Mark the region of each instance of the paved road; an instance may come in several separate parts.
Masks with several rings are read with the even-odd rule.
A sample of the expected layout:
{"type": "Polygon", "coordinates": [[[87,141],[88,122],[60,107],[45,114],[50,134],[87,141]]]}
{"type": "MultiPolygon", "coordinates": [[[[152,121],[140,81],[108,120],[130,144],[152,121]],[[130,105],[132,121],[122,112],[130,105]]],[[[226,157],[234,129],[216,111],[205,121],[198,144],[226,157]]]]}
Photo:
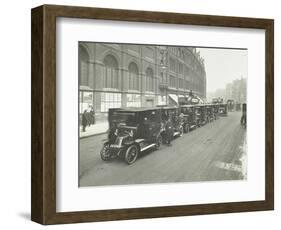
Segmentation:
{"type": "Polygon", "coordinates": [[[226,180],[236,180],[246,178],[246,166],[247,164],[245,154],[246,143],[245,139],[246,135],[246,131],[239,124],[241,113],[233,112],[226,117],[222,117],[217,120],[180,137],[174,140],[171,147],[163,145],[160,150],[147,152],[138,158],[134,164],[128,165],[121,160],[116,159],[109,162],[105,162],[101,160],[99,153],[102,146],[102,141],[106,136],[102,135],[85,138],[80,140],[80,186],[110,185],[131,184],[178,182],[205,181],[226,180]]]}

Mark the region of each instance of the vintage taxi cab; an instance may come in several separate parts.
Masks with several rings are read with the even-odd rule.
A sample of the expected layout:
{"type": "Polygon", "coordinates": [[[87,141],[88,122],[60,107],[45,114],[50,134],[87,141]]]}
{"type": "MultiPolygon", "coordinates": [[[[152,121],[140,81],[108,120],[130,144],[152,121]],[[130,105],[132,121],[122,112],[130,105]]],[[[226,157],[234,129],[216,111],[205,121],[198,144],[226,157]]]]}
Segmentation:
{"type": "Polygon", "coordinates": [[[195,114],[197,117],[197,127],[200,127],[206,124],[207,122],[207,111],[206,106],[207,105],[202,104],[194,106],[195,108],[195,114]]]}
{"type": "Polygon", "coordinates": [[[100,155],[102,160],[107,161],[116,157],[123,158],[127,164],[131,164],[135,162],[138,157],[140,153],[150,149],[159,149],[162,143],[161,130],[161,108],[124,108],[122,109],[109,109],[108,115],[109,127],[108,138],[104,143],[100,155]]]}
{"type": "MultiPolygon", "coordinates": [[[[183,135],[183,118],[180,117],[180,112],[179,107],[173,106],[162,105],[157,107],[161,108],[161,118],[163,127],[170,117],[173,128],[173,135],[174,137],[183,135]]],[[[162,133],[162,135],[165,135],[165,129],[162,133]]]]}
{"type": "Polygon", "coordinates": [[[189,131],[197,128],[197,126],[199,118],[200,117],[196,116],[195,110],[195,106],[191,105],[183,105],[180,107],[180,111],[183,115],[183,129],[185,133],[189,132],[189,131]]]}
{"type": "Polygon", "coordinates": [[[227,102],[227,110],[231,112],[233,112],[235,108],[235,103],[233,99],[228,99],[227,102]]]}
{"type": "Polygon", "coordinates": [[[228,112],[227,104],[225,103],[221,103],[223,104],[219,104],[219,115],[222,116],[227,116],[228,112]]]}
{"type": "Polygon", "coordinates": [[[211,122],[215,120],[215,108],[213,104],[208,104],[207,103],[206,108],[207,122],[211,122]]]}
{"type": "Polygon", "coordinates": [[[212,105],[214,109],[214,118],[216,121],[219,117],[219,106],[220,108],[219,104],[212,104],[212,105]]]}

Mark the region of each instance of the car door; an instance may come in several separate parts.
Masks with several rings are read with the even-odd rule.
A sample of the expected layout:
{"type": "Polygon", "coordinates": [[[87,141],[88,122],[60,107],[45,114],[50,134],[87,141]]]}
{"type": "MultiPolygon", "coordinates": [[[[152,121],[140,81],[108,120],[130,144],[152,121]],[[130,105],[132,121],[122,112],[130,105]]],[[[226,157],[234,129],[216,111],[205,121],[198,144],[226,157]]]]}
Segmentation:
{"type": "Polygon", "coordinates": [[[161,122],[160,124],[161,119],[160,117],[161,115],[159,111],[157,110],[151,110],[153,111],[149,111],[148,116],[149,124],[148,128],[148,132],[147,136],[148,136],[150,140],[154,140],[157,135],[159,134],[161,126],[161,122]]]}

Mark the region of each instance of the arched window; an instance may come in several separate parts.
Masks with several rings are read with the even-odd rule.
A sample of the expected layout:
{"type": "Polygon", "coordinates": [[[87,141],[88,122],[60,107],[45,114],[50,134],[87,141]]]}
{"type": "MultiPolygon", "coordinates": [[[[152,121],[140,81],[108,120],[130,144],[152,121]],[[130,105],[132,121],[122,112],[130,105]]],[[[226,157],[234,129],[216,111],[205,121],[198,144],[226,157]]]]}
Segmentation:
{"type": "Polygon", "coordinates": [[[89,71],[88,69],[89,55],[87,51],[84,47],[80,45],[79,48],[79,75],[80,85],[87,86],[88,86],[89,82],[89,71]]]}
{"type": "Polygon", "coordinates": [[[134,90],[139,90],[139,76],[138,69],[137,65],[133,62],[132,61],[129,65],[128,69],[129,73],[129,89],[134,90]]]}
{"type": "Polygon", "coordinates": [[[105,72],[104,73],[104,79],[103,84],[104,88],[118,88],[118,63],[115,57],[111,55],[107,55],[104,59],[105,72]]]}
{"type": "Polygon", "coordinates": [[[146,69],[146,91],[153,91],[154,87],[153,80],[153,71],[150,67],[146,69]]]}

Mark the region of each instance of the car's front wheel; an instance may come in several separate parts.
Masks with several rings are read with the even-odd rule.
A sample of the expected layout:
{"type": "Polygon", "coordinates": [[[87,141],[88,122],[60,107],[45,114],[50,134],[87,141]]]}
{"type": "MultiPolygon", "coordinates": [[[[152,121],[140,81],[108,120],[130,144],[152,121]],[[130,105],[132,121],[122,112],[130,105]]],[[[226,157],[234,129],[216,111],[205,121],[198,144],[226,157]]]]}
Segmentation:
{"type": "Polygon", "coordinates": [[[162,143],[162,137],[163,136],[159,135],[156,140],[156,141],[155,145],[156,143],[155,148],[157,150],[161,147],[162,143]]]}
{"type": "Polygon", "coordinates": [[[101,159],[104,161],[109,161],[111,157],[109,150],[110,148],[109,144],[105,144],[102,149],[100,153],[101,159]]]}
{"type": "Polygon", "coordinates": [[[136,145],[133,145],[129,146],[125,154],[125,161],[127,164],[131,164],[135,162],[138,156],[138,151],[139,153],[138,147],[136,145]]]}

